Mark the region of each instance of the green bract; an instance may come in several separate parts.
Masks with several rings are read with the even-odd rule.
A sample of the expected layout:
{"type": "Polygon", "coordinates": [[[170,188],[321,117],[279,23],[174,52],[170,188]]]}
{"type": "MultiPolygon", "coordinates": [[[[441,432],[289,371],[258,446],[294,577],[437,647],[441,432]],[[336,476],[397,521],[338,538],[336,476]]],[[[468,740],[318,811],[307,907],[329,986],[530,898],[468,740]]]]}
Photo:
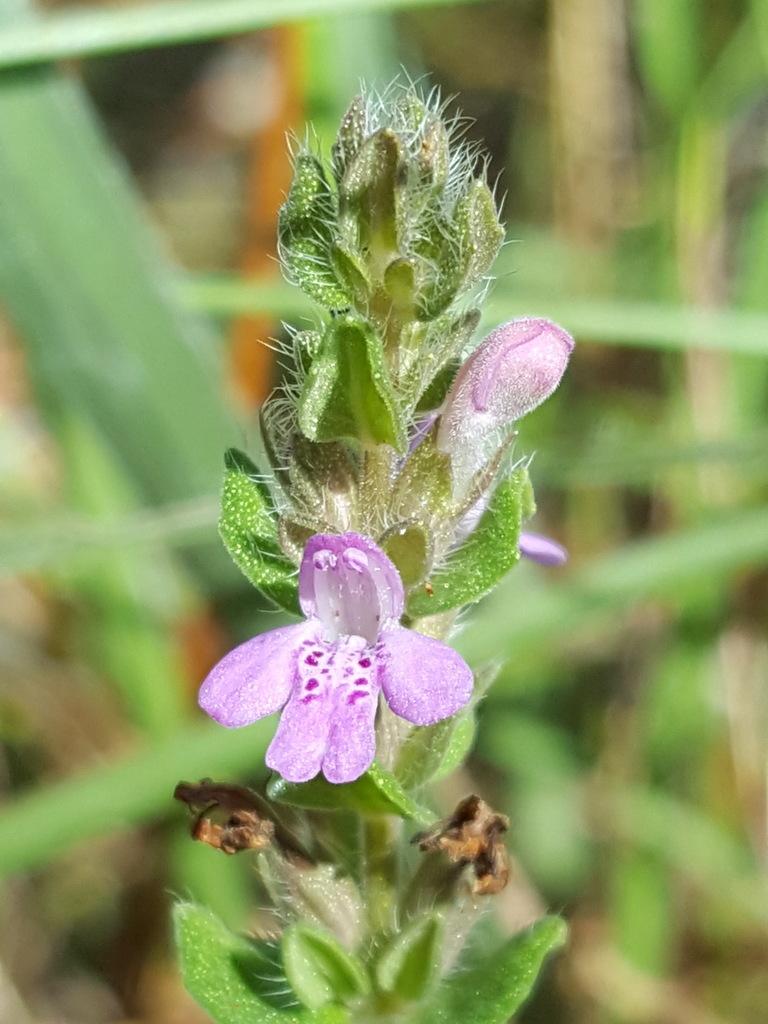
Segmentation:
{"type": "Polygon", "coordinates": [[[263,593],[280,607],[292,612],[298,612],[296,568],[284,555],[278,542],[276,517],[269,490],[260,478],[257,469],[247,456],[235,449],[230,449],[225,457],[226,470],[224,479],[219,527],[220,534],[232,558],[247,577],[263,593]]]}

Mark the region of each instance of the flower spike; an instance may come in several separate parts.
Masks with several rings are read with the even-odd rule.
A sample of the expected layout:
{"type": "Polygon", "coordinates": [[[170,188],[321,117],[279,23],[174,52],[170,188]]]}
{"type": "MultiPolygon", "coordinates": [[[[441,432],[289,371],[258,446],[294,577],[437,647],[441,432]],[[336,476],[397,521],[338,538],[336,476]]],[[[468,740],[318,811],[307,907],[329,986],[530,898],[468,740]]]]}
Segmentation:
{"type": "Polygon", "coordinates": [[[399,625],[404,605],[403,583],[393,563],[370,538],[356,533],[314,535],[308,540],[299,572],[299,601],[307,621],[259,635],[236,648],[216,665],[201,687],[198,703],[222,726],[241,727],[283,708],[280,724],[267,753],[267,764],[291,782],[305,782],[321,771],[333,783],[350,782],[365,772],[375,756],[375,717],[380,691],[394,713],[416,725],[426,725],[452,715],[470,700],[473,682],[472,672],[457,652],[445,644],[399,625]]]}

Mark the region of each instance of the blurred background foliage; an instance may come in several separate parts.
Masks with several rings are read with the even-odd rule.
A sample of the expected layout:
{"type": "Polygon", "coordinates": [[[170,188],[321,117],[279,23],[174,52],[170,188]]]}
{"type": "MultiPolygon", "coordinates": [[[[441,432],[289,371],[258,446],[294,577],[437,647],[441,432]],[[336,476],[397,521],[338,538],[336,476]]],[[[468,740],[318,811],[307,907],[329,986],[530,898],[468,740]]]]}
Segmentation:
{"type": "Polygon", "coordinates": [[[514,930],[549,907],[569,917],[573,941],[520,1019],[531,1024],[764,1024],[768,1011],[767,786],[768,687],[768,1],[752,0],[513,0],[449,5],[401,0],[189,0],[34,7],[25,0],[6,0],[0,13],[0,683],[0,1020],[13,1024],[172,1024],[206,1019],[180,989],[166,924],[173,893],[203,899],[234,926],[245,928],[259,895],[247,863],[192,844],[170,794],[177,779],[207,776],[257,782],[271,722],[231,733],[201,719],[195,689],[209,666],[234,642],[276,622],[221,552],[215,529],[222,452],[229,444],[255,449],[255,412],[277,373],[268,339],[312,312],[280,279],[274,256],[276,213],[290,176],[285,134],[311,121],[324,148],[361,78],[382,86],[402,69],[472,118],[466,133],[488,147],[509,231],[487,307],[488,325],[522,313],[553,317],[575,334],[579,345],[559,395],[522,425],[520,448],[536,452],[537,528],[568,544],[570,565],[554,572],[523,564],[466,622],[457,644],[476,666],[503,657],[505,667],[482,707],[478,739],[466,771],[445,780],[437,797],[444,806],[474,788],[511,816],[516,877],[496,908],[502,927],[514,930]]]}

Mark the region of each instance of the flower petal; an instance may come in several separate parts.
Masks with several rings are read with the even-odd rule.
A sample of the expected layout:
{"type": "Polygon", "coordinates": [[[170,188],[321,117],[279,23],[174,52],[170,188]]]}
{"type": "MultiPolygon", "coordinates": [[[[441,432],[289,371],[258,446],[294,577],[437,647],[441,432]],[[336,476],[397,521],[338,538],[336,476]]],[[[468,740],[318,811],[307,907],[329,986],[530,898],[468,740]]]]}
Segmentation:
{"type": "Polygon", "coordinates": [[[386,699],[393,713],[417,725],[428,725],[453,714],[469,702],[473,687],[473,674],[469,667],[457,652],[441,642],[405,628],[397,626],[382,632],[377,649],[380,682],[386,699]]]}
{"type": "Polygon", "coordinates": [[[345,662],[347,666],[352,666],[355,671],[344,678],[344,682],[335,686],[335,704],[327,749],[322,766],[323,774],[331,783],[343,783],[352,781],[364,773],[373,761],[376,745],[374,725],[380,687],[376,679],[377,667],[373,650],[367,647],[357,651],[351,651],[352,657],[345,662]]]}
{"type": "Polygon", "coordinates": [[[558,566],[564,564],[568,558],[567,551],[555,541],[545,536],[524,531],[519,534],[519,548],[521,555],[542,565],[549,566],[558,566]]]}
{"type": "Polygon", "coordinates": [[[300,689],[295,691],[282,713],[276,734],[266,753],[266,764],[290,782],[298,783],[308,781],[320,771],[331,727],[331,718],[334,708],[334,696],[332,687],[325,682],[315,692],[307,693],[300,689]]]}
{"type": "Polygon", "coordinates": [[[399,620],[404,608],[404,594],[402,582],[394,564],[369,537],[350,532],[342,534],[316,534],[307,541],[299,573],[299,598],[302,609],[307,617],[320,619],[328,640],[335,640],[341,635],[360,635],[373,644],[381,628],[399,620]]]}
{"type": "Polygon", "coordinates": [[[297,654],[303,642],[317,633],[317,624],[306,622],[276,629],[260,635],[240,645],[223,658],[213,669],[202,684],[198,699],[200,706],[215,720],[226,727],[235,728],[245,726],[280,709],[289,697],[296,671],[297,654]]]}

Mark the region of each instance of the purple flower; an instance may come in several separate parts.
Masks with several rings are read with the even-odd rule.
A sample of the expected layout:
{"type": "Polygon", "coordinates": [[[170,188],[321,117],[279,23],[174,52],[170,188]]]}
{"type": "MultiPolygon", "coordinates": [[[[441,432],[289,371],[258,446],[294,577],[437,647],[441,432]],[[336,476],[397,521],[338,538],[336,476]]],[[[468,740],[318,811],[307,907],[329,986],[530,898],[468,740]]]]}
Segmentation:
{"type": "Polygon", "coordinates": [[[501,432],[531,411],[552,394],[560,382],[574,344],[570,335],[554,323],[541,318],[520,318],[501,325],[487,337],[461,367],[447,395],[440,419],[437,436],[437,449],[451,456],[454,478],[461,490],[473,475],[496,450],[501,432]]]}
{"type": "Polygon", "coordinates": [[[380,690],[394,714],[422,727],[452,715],[469,701],[473,684],[472,672],[459,654],[445,644],[399,625],[404,606],[403,584],[393,563],[370,538],[351,532],[340,535],[318,534],[308,540],[299,572],[299,601],[307,621],[270,631],[240,645],[217,664],[201,686],[199,705],[222,726],[242,727],[283,708],[280,724],[266,755],[266,764],[291,782],[304,782],[321,771],[330,782],[343,783],[356,779],[370,766],[375,754],[374,723],[380,690]]]}
{"type": "Polygon", "coordinates": [[[568,557],[567,551],[558,543],[547,537],[533,533],[522,531],[519,537],[519,549],[522,556],[545,566],[558,566],[564,564],[568,557]]]}

